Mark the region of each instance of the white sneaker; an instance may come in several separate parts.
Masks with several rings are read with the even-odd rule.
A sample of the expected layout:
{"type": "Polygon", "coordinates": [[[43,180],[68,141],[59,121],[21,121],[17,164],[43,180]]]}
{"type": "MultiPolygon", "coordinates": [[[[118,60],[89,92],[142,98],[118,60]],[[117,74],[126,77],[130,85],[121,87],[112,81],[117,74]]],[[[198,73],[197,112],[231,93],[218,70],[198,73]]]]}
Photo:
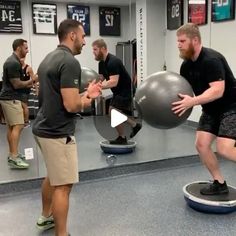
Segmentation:
{"type": "Polygon", "coordinates": [[[18,154],[17,158],[8,157],[8,164],[10,168],[17,169],[25,169],[29,168],[29,164],[20,158],[18,154]]]}
{"type": "Polygon", "coordinates": [[[37,223],[37,228],[44,231],[45,230],[47,230],[53,228],[55,225],[54,220],[52,215],[48,217],[45,217],[41,215],[38,220],[37,223]]]}

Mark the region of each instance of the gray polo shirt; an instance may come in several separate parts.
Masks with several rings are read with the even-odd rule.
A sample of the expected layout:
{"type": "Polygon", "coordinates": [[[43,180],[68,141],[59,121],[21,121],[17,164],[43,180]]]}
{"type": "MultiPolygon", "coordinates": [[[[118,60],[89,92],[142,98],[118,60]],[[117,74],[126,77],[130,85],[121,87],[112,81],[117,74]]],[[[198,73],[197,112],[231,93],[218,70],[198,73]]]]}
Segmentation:
{"type": "Polygon", "coordinates": [[[0,100],[20,100],[21,98],[21,94],[19,89],[15,89],[12,84],[11,81],[13,79],[23,79],[23,72],[22,67],[20,61],[14,52],[10,57],[8,57],[3,66],[3,76],[2,89],[0,95],[0,100]]]}
{"type": "Polygon", "coordinates": [[[79,88],[80,81],[81,77],[81,68],[80,64],[74,57],[70,49],[64,46],[60,45],[55,50],[48,54],[39,66],[38,71],[39,80],[40,84],[39,93],[39,111],[33,124],[33,128],[32,129],[34,134],[40,137],[51,138],[57,138],[66,137],[70,135],[74,135],[75,129],[75,114],[67,112],[63,104],[63,101],[60,90],[62,88],[79,88]]]}

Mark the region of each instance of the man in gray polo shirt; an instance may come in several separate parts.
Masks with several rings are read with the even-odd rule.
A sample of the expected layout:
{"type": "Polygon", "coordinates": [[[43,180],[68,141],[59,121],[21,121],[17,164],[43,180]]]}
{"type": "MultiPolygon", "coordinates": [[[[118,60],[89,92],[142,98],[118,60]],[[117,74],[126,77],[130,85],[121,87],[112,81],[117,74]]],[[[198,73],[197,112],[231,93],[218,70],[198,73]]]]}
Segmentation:
{"type": "Polygon", "coordinates": [[[74,55],[80,54],[83,46],[85,45],[85,35],[83,25],[77,21],[68,19],[61,22],[58,31],[58,36],[60,44],[56,49],[47,55],[38,68],[38,74],[40,86],[39,89],[39,111],[33,125],[33,131],[36,140],[41,150],[47,169],[47,176],[44,180],[42,186],[42,198],[43,206],[42,213],[37,222],[38,229],[47,229],[55,226],[55,235],[67,236],[67,218],[69,207],[69,197],[73,184],[78,182],[78,161],[76,141],[74,135],[75,131],[76,113],[91,105],[91,100],[101,94],[101,83],[92,82],[85,93],[81,95],[79,92],[79,88],[81,76],[81,68],[80,64],[74,57],[74,55]]]}
{"type": "Polygon", "coordinates": [[[34,80],[30,79],[27,81],[22,81],[23,75],[22,67],[20,59],[25,57],[28,52],[28,48],[27,41],[23,39],[15,39],[12,45],[13,49],[13,53],[5,62],[3,66],[3,86],[0,95],[0,102],[6,122],[7,126],[7,137],[9,148],[8,165],[12,168],[24,169],[29,167],[29,164],[24,161],[24,156],[18,150],[18,146],[20,138],[21,133],[24,126],[24,118],[23,111],[21,103],[21,95],[20,90],[23,88],[32,88],[34,80]]]}

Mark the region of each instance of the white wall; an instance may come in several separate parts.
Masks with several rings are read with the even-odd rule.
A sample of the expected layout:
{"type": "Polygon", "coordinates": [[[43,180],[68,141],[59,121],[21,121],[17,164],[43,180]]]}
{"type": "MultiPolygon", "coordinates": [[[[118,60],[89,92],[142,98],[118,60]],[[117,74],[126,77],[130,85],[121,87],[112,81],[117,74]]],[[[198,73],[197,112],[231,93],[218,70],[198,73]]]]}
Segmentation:
{"type": "Polygon", "coordinates": [[[131,40],[136,39],[136,29],[137,31],[136,26],[136,3],[132,3],[131,6],[131,10],[130,8],[131,12],[130,20],[131,30],[131,40]]]}
{"type": "Polygon", "coordinates": [[[219,23],[212,23],[211,26],[211,47],[217,50],[223,54],[226,58],[234,74],[235,77],[236,75],[236,52],[235,48],[236,40],[236,19],[232,21],[225,22],[219,23]]]}
{"type": "Polygon", "coordinates": [[[147,0],[147,55],[147,75],[149,75],[153,73],[158,71],[163,70],[165,49],[163,45],[165,44],[165,39],[164,35],[165,27],[164,28],[165,22],[165,11],[162,10],[165,8],[165,1],[161,0],[147,0]]]}
{"type": "MultiPolygon", "coordinates": [[[[27,57],[27,62],[30,63],[35,71],[37,70],[38,66],[47,53],[55,49],[58,43],[57,35],[37,35],[32,33],[32,18],[31,1],[27,1],[21,0],[21,5],[23,28],[23,34],[1,34],[1,41],[0,50],[1,54],[0,61],[0,72],[2,75],[2,68],[3,64],[7,57],[11,56],[12,50],[12,43],[14,39],[19,38],[23,38],[28,40],[30,52],[27,57]]],[[[90,31],[90,36],[86,36],[86,45],[83,49],[82,54],[75,57],[80,61],[82,66],[89,67],[97,71],[97,63],[94,59],[91,46],[92,42],[98,38],[100,38],[99,33],[99,23],[98,4],[85,4],[90,6],[90,24],[91,26],[90,31]]],[[[106,42],[111,53],[115,54],[115,47],[117,42],[121,42],[125,41],[132,40],[131,36],[130,25],[130,14],[128,2],[127,1],[127,6],[122,6],[114,5],[121,8],[121,37],[113,36],[109,36],[103,37],[106,42]]],[[[67,3],[62,2],[57,2],[57,16],[58,26],[61,20],[66,19],[67,13],[66,9],[67,3]]]]}

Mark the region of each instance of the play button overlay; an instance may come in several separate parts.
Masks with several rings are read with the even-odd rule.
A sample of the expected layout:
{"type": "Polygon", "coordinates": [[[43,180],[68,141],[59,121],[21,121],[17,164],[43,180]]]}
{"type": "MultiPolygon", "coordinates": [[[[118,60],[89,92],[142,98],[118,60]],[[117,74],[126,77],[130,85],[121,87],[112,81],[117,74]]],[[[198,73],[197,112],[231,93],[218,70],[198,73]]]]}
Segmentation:
{"type": "Polygon", "coordinates": [[[113,127],[113,128],[121,124],[126,121],[127,121],[128,117],[115,109],[112,109],[111,112],[111,127],[113,127]]]}
{"type": "Polygon", "coordinates": [[[106,140],[113,140],[117,138],[118,134],[117,130],[118,126],[122,124],[123,126],[124,134],[128,140],[130,139],[130,135],[132,131],[132,126],[128,123],[129,119],[130,119],[134,120],[141,124],[141,118],[137,116],[139,115],[134,115],[130,116],[130,114],[125,114],[129,112],[127,112],[119,109],[116,109],[112,108],[110,114],[109,113],[109,108],[110,102],[109,98],[102,96],[95,100],[93,110],[93,118],[95,127],[98,133],[106,140]]]}

